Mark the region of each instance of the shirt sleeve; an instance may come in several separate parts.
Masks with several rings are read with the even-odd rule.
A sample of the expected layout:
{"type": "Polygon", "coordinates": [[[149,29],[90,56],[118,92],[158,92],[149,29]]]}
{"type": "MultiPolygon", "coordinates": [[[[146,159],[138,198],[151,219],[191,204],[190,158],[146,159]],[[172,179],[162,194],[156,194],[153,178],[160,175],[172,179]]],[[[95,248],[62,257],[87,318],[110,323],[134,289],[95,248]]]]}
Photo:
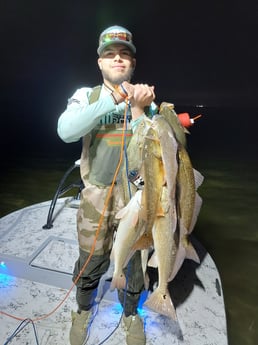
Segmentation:
{"type": "Polygon", "coordinates": [[[142,121],[145,117],[147,115],[143,114],[135,120],[132,120],[131,122],[132,132],[134,133],[138,126],[142,121]]]}
{"type": "Polygon", "coordinates": [[[116,110],[116,106],[113,101],[111,96],[107,94],[100,98],[95,102],[89,105],[89,97],[92,91],[92,88],[81,88],[76,91],[72,97],[68,100],[68,104],[66,109],[60,116],[58,120],[57,131],[58,135],[64,142],[68,143],[77,141],[83,136],[90,132],[100,121],[102,117],[108,113],[116,110]]]}
{"type": "Polygon", "coordinates": [[[158,107],[153,101],[150,106],[146,109],[145,113],[144,113],[139,117],[135,120],[132,120],[131,124],[133,133],[134,133],[139,125],[143,120],[145,117],[146,116],[150,118],[151,118],[156,114],[158,113],[158,107]]]}

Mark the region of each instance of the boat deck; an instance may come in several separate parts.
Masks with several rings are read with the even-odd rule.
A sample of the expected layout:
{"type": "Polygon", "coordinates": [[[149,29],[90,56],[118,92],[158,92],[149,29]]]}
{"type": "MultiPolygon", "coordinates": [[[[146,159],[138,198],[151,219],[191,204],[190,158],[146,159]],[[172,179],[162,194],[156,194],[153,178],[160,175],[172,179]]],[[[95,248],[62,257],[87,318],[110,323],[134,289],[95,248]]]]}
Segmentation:
{"type": "MultiPolygon", "coordinates": [[[[70,198],[59,198],[56,204],[54,226],[50,229],[42,229],[46,221],[51,201],[36,204],[12,213],[0,219],[0,337],[0,344],[6,344],[18,327],[25,327],[9,342],[13,344],[26,345],[38,344],[58,345],[69,344],[69,331],[71,323],[71,309],[76,310],[75,291],[71,280],[74,263],[78,255],[78,251],[76,227],[76,208],[71,207],[70,198]],[[32,322],[22,321],[28,319],[32,322]]],[[[227,345],[227,329],[223,294],[220,277],[215,264],[211,257],[193,236],[192,242],[201,260],[199,265],[189,260],[185,260],[184,264],[174,280],[168,286],[177,312],[178,322],[153,312],[143,305],[147,293],[143,294],[139,311],[144,320],[148,345],[178,344],[189,345],[227,345]]],[[[103,283],[103,288],[99,294],[100,300],[95,309],[95,317],[91,326],[90,336],[86,345],[118,345],[125,344],[125,334],[120,323],[122,311],[115,292],[110,292],[108,280],[103,283]]]]}

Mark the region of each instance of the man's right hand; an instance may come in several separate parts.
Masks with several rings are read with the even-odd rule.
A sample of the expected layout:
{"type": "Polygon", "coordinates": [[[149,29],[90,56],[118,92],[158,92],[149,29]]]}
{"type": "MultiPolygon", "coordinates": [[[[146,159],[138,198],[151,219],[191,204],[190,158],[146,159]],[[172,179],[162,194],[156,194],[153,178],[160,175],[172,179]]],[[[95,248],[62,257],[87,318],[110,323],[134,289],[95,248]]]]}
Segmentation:
{"type": "Polygon", "coordinates": [[[137,84],[133,85],[128,83],[129,84],[128,86],[125,81],[123,85],[127,91],[127,85],[128,87],[128,99],[130,100],[131,104],[132,117],[134,120],[136,119],[144,113],[144,109],[145,107],[150,105],[155,98],[154,87],[155,86],[150,86],[147,84],[137,84]]]}

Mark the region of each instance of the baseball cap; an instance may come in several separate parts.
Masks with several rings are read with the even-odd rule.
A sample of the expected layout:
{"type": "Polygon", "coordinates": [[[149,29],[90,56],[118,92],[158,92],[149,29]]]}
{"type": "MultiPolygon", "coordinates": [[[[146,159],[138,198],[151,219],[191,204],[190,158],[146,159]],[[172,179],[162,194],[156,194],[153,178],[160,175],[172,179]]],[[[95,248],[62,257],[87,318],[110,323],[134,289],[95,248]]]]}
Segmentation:
{"type": "Polygon", "coordinates": [[[106,47],[110,46],[108,45],[119,43],[117,44],[122,44],[128,47],[132,52],[134,55],[136,52],[136,48],[133,43],[132,39],[132,35],[130,31],[129,31],[125,28],[121,26],[116,25],[107,28],[100,34],[99,41],[99,46],[97,50],[98,55],[100,56],[106,47]]]}

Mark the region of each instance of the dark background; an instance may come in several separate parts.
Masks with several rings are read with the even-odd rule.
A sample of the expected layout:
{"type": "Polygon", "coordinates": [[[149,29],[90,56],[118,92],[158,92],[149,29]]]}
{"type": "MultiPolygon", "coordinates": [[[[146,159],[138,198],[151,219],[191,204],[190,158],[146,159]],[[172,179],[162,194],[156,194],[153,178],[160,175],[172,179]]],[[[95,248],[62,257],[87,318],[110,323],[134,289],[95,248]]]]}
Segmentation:
{"type": "Polygon", "coordinates": [[[215,133],[215,141],[219,130],[232,137],[241,130],[241,135],[250,135],[257,124],[258,92],[257,64],[258,60],[258,4],[256,0],[215,0],[141,1],[135,2],[103,1],[50,1],[14,0],[1,2],[0,14],[1,36],[1,90],[0,94],[1,106],[1,140],[3,153],[16,152],[20,147],[42,151],[51,146],[51,150],[68,149],[56,136],[56,120],[66,106],[67,100],[79,86],[94,86],[102,81],[96,64],[98,39],[100,32],[108,26],[115,24],[123,25],[132,31],[137,49],[137,65],[134,81],[154,84],[158,103],[164,100],[175,103],[178,111],[184,110],[189,106],[202,105],[206,106],[242,109],[235,117],[226,119],[220,115],[220,109],[211,117],[202,119],[202,135],[215,133]]]}

